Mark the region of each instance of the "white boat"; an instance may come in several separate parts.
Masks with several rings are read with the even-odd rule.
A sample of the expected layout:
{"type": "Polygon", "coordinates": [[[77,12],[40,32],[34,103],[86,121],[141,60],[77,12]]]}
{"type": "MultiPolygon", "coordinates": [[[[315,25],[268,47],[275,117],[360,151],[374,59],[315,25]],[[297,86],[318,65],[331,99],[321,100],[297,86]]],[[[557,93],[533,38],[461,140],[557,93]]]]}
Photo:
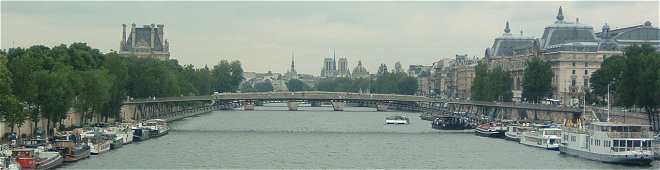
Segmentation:
{"type": "Polygon", "coordinates": [[[168,133],[169,132],[169,128],[166,120],[160,119],[152,119],[145,121],[144,126],[144,127],[150,130],[150,133],[151,137],[155,137],[162,136],[168,133]]]}
{"type": "Polygon", "coordinates": [[[130,124],[122,124],[118,127],[120,127],[120,132],[118,134],[122,136],[124,141],[123,140],[123,144],[128,144],[133,142],[133,132],[132,128],[130,124]]]}
{"type": "Polygon", "coordinates": [[[649,165],[655,158],[653,150],[654,139],[649,125],[627,124],[623,124],[607,122],[596,122],[583,126],[579,118],[575,124],[571,121],[566,121],[565,126],[562,130],[562,140],[559,147],[560,153],[570,155],[581,157],[588,159],[593,160],[611,163],[626,164],[649,165]]]}
{"type": "Polygon", "coordinates": [[[558,150],[561,137],[560,138],[561,133],[561,129],[556,127],[552,127],[552,125],[544,124],[533,124],[531,131],[523,132],[520,138],[520,143],[525,145],[543,148],[553,150],[558,150]]]}
{"type": "Polygon", "coordinates": [[[531,128],[530,123],[526,122],[522,122],[524,123],[516,123],[508,125],[505,134],[505,139],[513,141],[519,142],[523,132],[527,132],[527,131],[531,130],[531,128]]]}
{"type": "Polygon", "coordinates": [[[90,131],[80,135],[90,148],[90,153],[94,155],[96,155],[101,154],[110,150],[111,148],[112,139],[108,139],[101,133],[97,131],[90,131]]]}
{"type": "Polygon", "coordinates": [[[396,116],[390,116],[386,118],[385,123],[386,124],[409,124],[409,119],[406,117],[398,115],[394,115],[396,116]]]}

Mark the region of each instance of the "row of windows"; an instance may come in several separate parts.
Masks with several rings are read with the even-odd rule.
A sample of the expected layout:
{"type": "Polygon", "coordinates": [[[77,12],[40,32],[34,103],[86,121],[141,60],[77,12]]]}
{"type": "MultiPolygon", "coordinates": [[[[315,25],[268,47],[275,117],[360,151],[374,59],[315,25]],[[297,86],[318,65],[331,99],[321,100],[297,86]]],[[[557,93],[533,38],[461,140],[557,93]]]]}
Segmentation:
{"type": "MultiPolygon", "coordinates": [[[[588,70],[585,69],[584,72],[585,75],[588,75],[588,70]]],[[[572,70],[572,74],[575,75],[576,74],[576,70],[572,70]]]]}
{"type": "MultiPolygon", "coordinates": [[[[588,62],[584,62],[584,66],[587,67],[588,67],[588,62]]],[[[572,66],[575,67],[576,66],[576,62],[572,62],[572,66]]]]}

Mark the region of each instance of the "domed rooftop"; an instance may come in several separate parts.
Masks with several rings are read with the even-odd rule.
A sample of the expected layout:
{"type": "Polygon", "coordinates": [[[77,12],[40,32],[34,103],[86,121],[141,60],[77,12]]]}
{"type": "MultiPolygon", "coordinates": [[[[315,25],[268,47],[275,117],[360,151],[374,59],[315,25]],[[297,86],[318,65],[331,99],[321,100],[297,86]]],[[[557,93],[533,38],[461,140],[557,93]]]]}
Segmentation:
{"type": "Polygon", "coordinates": [[[540,42],[541,48],[545,51],[572,51],[576,50],[581,51],[595,51],[597,48],[597,40],[594,34],[593,27],[588,25],[582,24],[576,18],[576,22],[569,22],[564,20],[564,17],[562,7],[560,7],[555,23],[545,27],[545,30],[540,42]],[[594,46],[593,48],[590,46],[594,46]]]}

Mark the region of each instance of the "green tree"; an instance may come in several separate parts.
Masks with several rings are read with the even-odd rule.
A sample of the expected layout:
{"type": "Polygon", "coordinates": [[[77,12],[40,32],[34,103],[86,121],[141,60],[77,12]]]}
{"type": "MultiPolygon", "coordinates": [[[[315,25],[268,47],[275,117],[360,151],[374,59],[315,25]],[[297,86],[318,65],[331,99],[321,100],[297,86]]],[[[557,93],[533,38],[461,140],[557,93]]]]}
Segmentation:
{"type": "Polygon", "coordinates": [[[213,79],[212,87],[214,91],[221,92],[234,92],[239,89],[240,83],[244,80],[243,75],[243,71],[241,65],[239,61],[234,61],[230,62],[226,60],[221,60],[220,63],[214,66],[212,71],[211,71],[213,79]]]}
{"type": "Polygon", "coordinates": [[[50,130],[53,122],[58,122],[66,117],[66,113],[72,105],[73,96],[73,92],[70,86],[68,76],[70,72],[66,66],[56,66],[61,68],[56,68],[55,70],[51,71],[44,70],[36,72],[36,76],[38,88],[37,104],[41,112],[41,116],[47,119],[47,124],[46,128],[47,130],[46,135],[51,135],[50,130]]]}
{"type": "Polygon", "coordinates": [[[273,87],[271,81],[266,80],[266,81],[255,83],[254,88],[255,88],[257,92],[268,92],[273,91],[273,87]]]}
{"type": "Polygon", "coordinates": [[[395,93],[399,94],[412,95],[416,93],[418,88],[418,82],[416,78],[415,77],[403,75],[404,76],[399,76],[397,79],[397,83],[398,91],[395,93]]]}
{"type": "Polygon", "coordinates": [[[12,88],[13,84],[11,73],[7,67],[7,59],[4,55],[0,55],[0,115],[4,120],[4,122],[8,123],[13,133],[16,126],[21,127],[23,123],[26,118],[26,114],[23,112],[22,107],[17,98],[14,96],[12,88]]]}
{"type": "Polygon", "coordinates": [[[647,45],[641,46],[632,46],[626,49],[625,53],[625,66],[622,73],[622,79],[618,88],[617,89],[617,96],[621,104],[626,107],[640,107],[647,111],[649,120],[654,129],[660,129],[660,121],[657,114],[657,110],[660,105],[660,94],[660,87],[657,82],[659,81],[658,71],[660,68],[660,54],[656,53],[654,48],[647,45]]]}
{"type": "Polygon", "coordinates": [[[483,101],[512,101],[513,94],[512,92],[513,82],[511,75],[500,67],[498,66],[491,70],[488,69],[489,66],[485,63],[479,63],[475,69],[475,77],[471,89],[471,96],[472,100],[483,101]]]}
{"type": "Polygon", "coordinates": [[[593,94],[598,96],[603,97],[607,96],[607,90],[609,84],[611,92],[615,92],[617,88],[618,84],[620,84],[625,66],[626,66],[626,61],[625,57],[621,56],[611,56],[613,57],[606,58],[601,65],[600,69],[596,70],[592,75],[590,80],[590,84],[593,94]]]}
{"type": "Polygon", "coordinates": [[[537,103],[552,95],[552,88],[551,84],[553,75],[552,69],[550,63],[544,61],[538,58],[534,58],[527,61],[526,67],[524,71],[523,80],[523,87],[522,98],[530,102],[537,103]]]}
{"type": "Polygon", "coordinates": [[[294,92],[299,91],[303,91],[309,88],[305,83],[300,80],[296,79],[290,79],[286,84],[289,91],[294,92]]]}
{"type": "Polygon", "coordinates": [[[471,90],[471,99],[473,100],[482,101],[486,101],[490,100],[488,96],[490,96],[488,93],[490,92],[489,87],[490,83],[488,79],[489,78],[489,74],[488,65],[484,63],[480,62],[475,68],[475,77],[472,83],[471,90]]]}

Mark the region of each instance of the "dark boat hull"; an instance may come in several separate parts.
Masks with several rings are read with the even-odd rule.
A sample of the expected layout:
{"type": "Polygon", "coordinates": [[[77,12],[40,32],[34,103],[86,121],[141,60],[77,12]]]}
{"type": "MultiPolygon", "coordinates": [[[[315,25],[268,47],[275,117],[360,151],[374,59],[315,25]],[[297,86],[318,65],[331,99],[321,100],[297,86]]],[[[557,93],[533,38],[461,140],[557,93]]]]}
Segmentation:
{"type": "Polygon", "coordinates": [[[479,136],[487,137],[498,138],[503,138],[504,136],[504,132],[502,131],[491,131],[477,128],[476,130],[475,128],[475,134],[479,136]]]}
{"type": "Polygon", "coordinates": [[[440,117],[436,119],[431,123],[433,129],[442,130],[458,130],[470,129],[474,128],[470,126],[469,122],[460,118],[454,117],[440,117]]]}
{"type": "Polygon", "coordinates": [[[64,158],[64,162],[73,162],[87,158],[90,156],[91,152],[88,148],[87,150],[80,151],[76,154],[66,154],[64,158]]]}
{"type": "Polygon", "coordinates": [[[623,164],[634,165],[649,165],[655,160],[654,156],[648,156],[644,157],[638,156],[613,155],[609,155],[593,153],[572,149],[560,145],[559,149],[560,153],[583,158],[591,160],[604,162],[607,163],[623,164]]]}
{"type": "Polygon", "coordinates": [[[58,158],[55,158],[47,160],[40,162],[36,169],[39,170],[47,170],[56,168],[63,164],[64,160],[64,158],[60,156],[56,157],[58,158]]]}

